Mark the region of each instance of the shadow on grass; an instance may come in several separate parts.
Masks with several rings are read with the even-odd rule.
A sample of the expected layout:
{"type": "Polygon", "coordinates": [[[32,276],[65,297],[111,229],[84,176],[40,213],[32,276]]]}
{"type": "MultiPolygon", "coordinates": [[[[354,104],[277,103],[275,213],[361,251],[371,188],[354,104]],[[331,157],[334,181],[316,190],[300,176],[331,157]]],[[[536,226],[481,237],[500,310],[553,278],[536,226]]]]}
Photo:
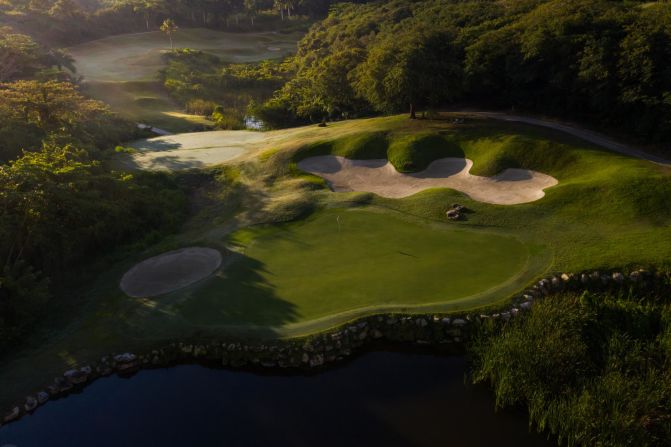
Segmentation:
{"type": "Polygon", "coordinates": [[[267,280],[273,275],[261,261],[242,254],[235,254],[235,259],[222,271],[193,290],[185,300],[178,305],[178,312],[192,324],[206,326],[225,326],[242,329],[246,328],[257,335],[270,336],[275,334],[274,328],[296,321],[299,316],[295,305],[277,296],[274,285],[267,280]]]}

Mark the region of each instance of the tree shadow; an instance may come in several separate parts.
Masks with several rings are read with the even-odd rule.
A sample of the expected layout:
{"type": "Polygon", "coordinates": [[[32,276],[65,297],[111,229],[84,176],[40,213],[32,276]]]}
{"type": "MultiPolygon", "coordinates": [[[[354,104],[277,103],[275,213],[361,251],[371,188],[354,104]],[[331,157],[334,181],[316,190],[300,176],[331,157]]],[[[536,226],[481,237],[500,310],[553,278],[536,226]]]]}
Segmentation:
{"type": "Polygon", "coordinates": [[[261,261],[242,254],[233,254],[235,258],[221,271],[191,290],[176,307],[179,314],[191,323],[200,326],[218,326],[242,327],[248,326],[258,332],[268,335],[275,334],[275,328],[297,321],[299,315],[296,305],[279,297],[274,284],[268,279],[274,275],[261,261]]]}
{"type": "Polygon", "coordinates": [[[163,137],[159,137],[155,139],[140,140],[140,142],[136,142],[133,147],[137,150],[142,153],[149,152],[155,152],[166,151],[180,149],[184,146],[180,143],[175,142],[168,139],[160,139],[163,137]]]}

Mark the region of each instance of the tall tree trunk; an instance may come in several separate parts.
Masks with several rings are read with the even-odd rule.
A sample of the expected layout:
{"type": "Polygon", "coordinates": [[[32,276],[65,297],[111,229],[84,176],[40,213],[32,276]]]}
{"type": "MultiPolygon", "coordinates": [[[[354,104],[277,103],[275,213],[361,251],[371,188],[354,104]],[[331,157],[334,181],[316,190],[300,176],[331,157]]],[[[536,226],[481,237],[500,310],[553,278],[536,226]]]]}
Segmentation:
{"type": "Polygon", "coordinates": [[[416,107],[414,103],[410,103],[410,119],[416,119],[416,107]]]}

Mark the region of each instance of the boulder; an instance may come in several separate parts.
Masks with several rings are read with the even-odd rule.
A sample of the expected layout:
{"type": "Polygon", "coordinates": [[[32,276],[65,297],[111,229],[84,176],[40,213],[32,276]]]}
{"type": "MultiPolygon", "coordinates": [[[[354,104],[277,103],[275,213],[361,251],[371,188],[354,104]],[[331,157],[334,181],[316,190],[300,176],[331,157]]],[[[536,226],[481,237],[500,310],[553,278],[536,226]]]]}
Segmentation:
{"type": "Polygon", "coordinates": [[[311,368],[322,366],[324,363],[324,356],[321,354],[316,354],[311,358],[310,359],[309,364],[311,368]]]}
{"type": "Polygon", "coordinates": [[[26,412],[31,412],[37,408],[38,406],[38,402],[36,398],[32,396],[28,396],[24,405],[24,408],[26,412]]]}
{"type": "Polygon", "coordinates": [[[619,272],[615,272],[612,274],[612,278],[616,283],[621,284],[625,281],[625,278],[623,274],[619,272]]]}
{"type": "Polygon", "coordinates": [[[459,211],[453,209],[446,212],[446,217],[450,220],[459,220],[461,217],[461,215],[459,211]]]}
{"type": "Polygon", "coordinates": [[[16,405],[3,419],[3,423],[8,423],[16,420],[20,417],[21,411],[20,413],[20,408],[16,405]]]}
{"type": "Polygon", "coordinates": [[[522,309],[526,310],[530,310],[533,304],[533,302],[531,301],[527,301],[522,303],[521,303],[519,307],[522,309]]]}
{"type": "Polygon", "coordinates": [[[48,401],[50,397],[48,393],[44,391],[41,391],[37,393],[36,397],[39,404],[42,405],[48,401]]]}
{"type": "Polygon", "coordinates": [[[582,284],[587,284],[589,281],[589,276],[587,274],[583,273],[582,273],[580,277],[580,280],[582,284]]]}
{"type": "Polygon", "coordinates": [[[459,327],[464,326],[467,324],[466,320],[459,318],[453,320],[452,325],[457,326],[459,327]]]}
{"type": "Polygon", "coordinates": [[[88,376],[77,369],[72,369],[64,372],[64,377],[68,380],[74,385],[81,384],[87,381],[88,376]]]}
{"type": "Polygon", "coordinates": [[[129,353],[122,353],[124,354],[119,354],[115,356],[114,357],[114,361],[118,363],[128,363],[133,362],[135,361],[137,357],[135,354],[129,353]]]}

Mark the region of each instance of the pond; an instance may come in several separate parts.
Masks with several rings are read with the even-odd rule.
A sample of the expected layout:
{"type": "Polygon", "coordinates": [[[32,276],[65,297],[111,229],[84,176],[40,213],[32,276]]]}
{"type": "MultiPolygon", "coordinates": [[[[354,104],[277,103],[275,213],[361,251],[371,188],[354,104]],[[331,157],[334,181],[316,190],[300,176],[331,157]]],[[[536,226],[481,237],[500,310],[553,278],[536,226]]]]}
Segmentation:
{"type": "Polygon", "coordinates": [[[464,385],[464,377],[467,367],[465,358],[393,352],[370,352],[336,368],[311,375],[272,375],[207,368],[195,365],[142,371],[130,378],[110,377],[98,380],[78,394],[48,403],[33,414],[0,429],[0,446],[11,445],[19,447],[46,446],[260,446],[454,446],[552,446],[545,436],[529,433],[526,414],[516,412],[495,412],[491,393],[485,388],[464,385]]]}

